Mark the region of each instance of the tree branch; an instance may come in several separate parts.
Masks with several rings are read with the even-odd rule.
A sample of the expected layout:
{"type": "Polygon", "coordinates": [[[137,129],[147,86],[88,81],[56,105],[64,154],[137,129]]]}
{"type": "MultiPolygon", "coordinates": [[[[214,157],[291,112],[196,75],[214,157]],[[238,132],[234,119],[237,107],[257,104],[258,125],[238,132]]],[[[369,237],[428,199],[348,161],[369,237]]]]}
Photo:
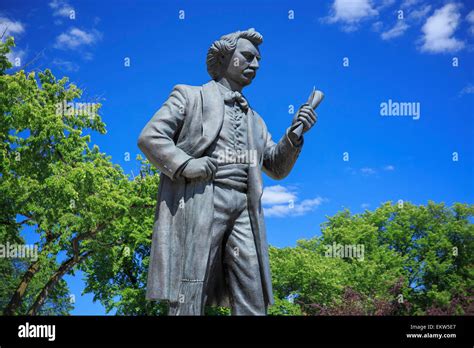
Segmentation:
{"type": "Polygon", "coordinates": [[[28,311],[27,315],[36,315],[43,305],[51,291],[56,285],[62,277],[74,267],[80,263],[93,253],[92,251],[88,251],[80,255],[75,255],[67,260],[63,262],[56,272],[51,276],[46,284],[36,298],[35,301],[28,311]]]}

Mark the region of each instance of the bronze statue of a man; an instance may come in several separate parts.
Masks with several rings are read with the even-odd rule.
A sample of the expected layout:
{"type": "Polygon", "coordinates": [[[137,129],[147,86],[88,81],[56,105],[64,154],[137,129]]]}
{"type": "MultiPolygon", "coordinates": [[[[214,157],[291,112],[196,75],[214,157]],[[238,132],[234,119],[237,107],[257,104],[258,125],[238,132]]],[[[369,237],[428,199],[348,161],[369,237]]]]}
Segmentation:
{"type": "Polygon", "coordinates": [[[253,29],[226,34],[210,46],[207,56],[207,69],[213,80],[201,86],[176,85],[167,100],[143,129],[137,144],[149,160],[161,173],[152,242],[146,297],[151,300],[168,300],[170,304],[170,315],[203,315],[205,305],[231,306],[233,315],[265,315],[268,307],[273,301],[267,241],[261,198],[263,192],[261,170],[274,179],[283,179],[291,170],[302,148],[303,140],[293,130],[302,124],[304,133],[316,123],[316,115],[309,104],[303,104],[296,114],[291,125],[278,143],[274,142],[263,120],[241,93],[243,88],[251,84],[259,67],[260,55],[258,47],[263,41],[262,35],[253,29]]]}

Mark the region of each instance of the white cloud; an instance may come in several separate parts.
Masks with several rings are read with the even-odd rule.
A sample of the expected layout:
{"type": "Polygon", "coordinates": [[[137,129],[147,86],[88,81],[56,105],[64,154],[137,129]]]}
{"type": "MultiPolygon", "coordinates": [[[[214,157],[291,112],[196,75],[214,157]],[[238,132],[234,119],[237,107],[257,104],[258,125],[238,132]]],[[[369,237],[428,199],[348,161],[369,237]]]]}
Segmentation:
{"type": "Polygon", "coordinates": [[[363,175],[372,175],[376,173],[376,170],[372,168],[366,167],[362,168],[360,170],[363,175]]]}
{"type": "Polygon", "coordinates": [[[469,33],[472,35],[474,35],[474,10],[471,10],[466,17],[466,19],[470,25],[469,28],[469,33]]]}
{"type": "Polygon", "coordinates": [[[419,3],[422,0],[404,0],[401,5],[400,8],[409,8],[419,3]]]}
{"type": "Polygon", "coordinates": [[[263,192],[262,199],[262,204],[266,205],[269,204],[276,204],[287,203],[292,200],[294,201],[296,198],[296,194],[290,191],[286,188],[280,185],[271,186],[265,187],[263,192]]]}
{"type": "Polygon", "coordinates": [[[374,3],[374,5],[376,5],[375,9],[379,12],[382,10],[391,6],[397,1],[395,0],[375,0],[374,3]]]}
{"type": "Polygon", "coordinates": [[[396,24],[390,29],[381,33],[381,38],[384,40],[389,40],[400,36],[404,34],[404,33],[409,27],[410,26],[406,24],[404,20],[398,20],[396,24]]]}
{"type": "Polygon", "coordinates": [[[460,91],[460,96],[462,96],[466,94],[474,94],[474,86],[473,84],[469,84],[460,91]]]}
{"type": "Polygon", "coordinates": [[[3,35],[6,37],[12,35],[19,34],[21,34],[25,31],[24,26],[21,22],[12,20],[8,18],[1,16],[0,17],[0,36],[3,35]]]}
{"type": "Polygon", "coordinates": [[[292,205],[288,204],[284,205],[282,204],[278,205],[274,205],[270,207],[264,207],[264,212],[265,216],[270,217],[300,216],[312,211],[324,202],[324,198],[318,197],[317,198],[304,200],[300,203],[295,203],[292,205]]]}
{"type": "Polygon", "coordinates": [[[307,199],[297,203],[298,199],[296,193],[280,185],[265,187],[262,198],[262,203],[264,206],[264,212],[265,216],[270,217],[300,216],[314,210],[326,200],[324,198],[318,197],[311,199],[307,199]]]}
{"type": "Polygon", "coordinates": [[[386,165],[386,166],[374,168],[370,167],[363,167],[358,169],[354,168],[346,168],[350,173],[352,175],[356,175],[369,176],[377,175],[383,171],[393,171],[396,169],[394,165],[386,165]]]}
{"type": "Polygon", "coordinates": [[[61,33],[56,39],[55,47],[62,49],[70,49],[74,50],[82,46],[87,46],[92,45],[101,39],[101,34],[97,30],[93,30],[89,32],[77,28],[73,28],[68,31],[69,32],[61,33]]]}
{"type": "Polygon", "coordinates": [[[94,56],[93,53],[89,52],[85,52],[82,54],[82,58],[86,61],[90,61],[93,60],[94,56]]]}
{"type": "Polygon", "coordinates": [[[467,19],[469,23],[474,24],[474,10],[470,11],[466,17],[466,19],[467,19]]]}
{"type": "Polygon", "coordinates": [[[426,17],[431,10],[431,5],[425,5],[425,6],[419,9],[412,10],[408,15],[408,18],[413,21],[418,21],[426,17]]]}
{"type": "Polygon", "coordinates": [[[377,21],[372,24],[372,30],[374,30],[376,32],[380,32],[383,26],[383,22],[381,21],[377,21]]]}
{"type": "Polygon", "coordinates": [[[70,17],[72,11],[75,11],[73,7],[66,1],[62,0],[54,0],[49,3],[49,5],[53,10],[53,16],[66,17],[70,17]]]}
{"type": "Polygon", "coordinates": [[[417,5],[419,1],[415,1],[413,2],[406,2],[402,3],[401,7],[405,13],[403,18],[398,18],[395,24],[390,28],[385,28],[383,31],[383,23],[380,21],[376,22],[372,25],[372,29],[377,32],[381,32],[381,39],[386,41],[402,36],[409,28],[423,20],[428,14],[431,10],[431,5],[425,5],[418,7],[420,8],[415,8],[414,5],[417,5]]]}
{"type": "Polygon", "coordinates": [[[368,203],[362,203],[361,206],[361,208],[366,209],[370,207],[370,204],[368,203]]]}
{"type": "Polygon", "coordinates": [[[329,23],[334,23],[338,22],[343,24],[343,29],[346,31],[352,31],[357,30],[359,23],[364,20],[371,17],[378,15],[378,11],[373,8],[371,0],[334,0],[332,6],[330,15],[324,19],[329,23]]]}
{"type": "Polygon", "coordinates": [[[25,63],[26,50],[18,49],[15,48],[9,52],[6,56],[9,61],[13,66],[13,68],[17,68],[23,66],[25,63]]]}
{"type": "Polygon", "coordinates": [[[435,53],[452,52],[458,51],[464,47],[464,42],[458,39],[453,36],[460,22],[460,15],[459,11],[460,5],[455,3],[448,3],[440,9],[436,10],[433,15],[428,18],[422,28],[423,35],[422,38],[422,44],[420,48],[423,52],[435,53]]]}
{"type": "MultiPolygon", "coordinates": [[[[20,21],[16,21],[0,15],[0,38],[3,34],[3,39],[9,36],[17,37],[25,31],[25,27],[20,21]]],[[[16,48],[12,48],[10,52],[6,56],[9,61],[13,64],[13,68],[20,67],[24,65],[24,60],[26,55],[26,51],[22,49],[16,48]]]]}
{"type": "Polygon", "coordinates": [[[64,60],[57,58],[56,58],[51,62],[55,65],[60,69],[69,72],[75,72],[79,70],[79,65],[73,62],[64,60]]]}

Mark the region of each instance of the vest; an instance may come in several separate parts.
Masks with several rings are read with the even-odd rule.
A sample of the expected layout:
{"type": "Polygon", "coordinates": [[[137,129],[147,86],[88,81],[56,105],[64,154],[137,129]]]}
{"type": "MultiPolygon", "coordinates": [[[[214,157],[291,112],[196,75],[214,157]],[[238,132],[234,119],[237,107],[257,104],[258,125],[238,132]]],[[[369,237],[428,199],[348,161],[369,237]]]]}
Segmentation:
{"type": "MultiPolygon", "coordinates": [[[[218,162],[218,168],[215,175],[214,182],[217,184],[223,185],[242,192],[247,192],[247,184],[248,168],[251,158],[249,155],[247,136],[247,114],[244,113],[237,102],[225,102],[225,108],[223,124],[219,134],[211,145],[207,151],[207,156],[216,158],[218,162]]],[[[219,89],[223,99],[226,92],[231,91],[218,83],[219,89]]]]}

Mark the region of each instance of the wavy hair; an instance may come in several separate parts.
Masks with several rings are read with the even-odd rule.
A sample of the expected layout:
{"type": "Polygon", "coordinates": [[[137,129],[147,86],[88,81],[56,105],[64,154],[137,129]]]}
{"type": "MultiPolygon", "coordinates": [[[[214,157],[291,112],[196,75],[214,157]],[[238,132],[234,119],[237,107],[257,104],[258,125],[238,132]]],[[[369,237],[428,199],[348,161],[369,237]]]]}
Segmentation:
{"type": "Polygon", "coordinates": [[[244,38],[250,41],[256,46],[260,45],[263,41],[263,36],[253,28],[251,28],[245,31],[237,31],[223,36],[218,40],[214,41],[208,51],[207,56],[206,62],[207,66],[207,71],[214,81],[215,80],[219,79],[221,75],[221,62],[220,57],[225,57],[228,55],[233,53],[237,45],[237,39],[244,38]]]}

